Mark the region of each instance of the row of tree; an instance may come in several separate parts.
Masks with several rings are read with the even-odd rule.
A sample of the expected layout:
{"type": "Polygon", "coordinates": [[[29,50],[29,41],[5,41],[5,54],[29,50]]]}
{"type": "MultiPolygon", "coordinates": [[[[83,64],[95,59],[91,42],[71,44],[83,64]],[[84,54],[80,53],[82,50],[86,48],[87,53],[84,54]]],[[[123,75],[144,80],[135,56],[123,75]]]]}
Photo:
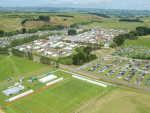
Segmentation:
{"type": "Polygon", "coordinates": [[[106,18],[112,18],[110,16],[100,13],[89,13],[87,14],[95,15],[106,18]]]}
{"type": "Polygon", "coordinates": [[[0,54],[7,55],[9,54],[8,48],[7,47],[3,48],[0,47],[0,54]]]}
{"type": "Polygon", "coordinates": [[[140,19],[119,19],[119,21],[130,22],[145,22],[140,20],[140,19]]]}
{"type": "Polygon", "coordinates": [[[56,66],[56,68],[59,68],[59,62],[55,61],[51,58],[43,56],[42,56],[40,60],[40,63],[47,65],[51,65],[51,62],[53,62],[53,66],[57,65],[56,66]]]}
{"type": "Polygon", "coordinates": [[[63,17],[69,17],[74,18],[74,16],[68,15],[58,15],[56,16],[63,17]]]}
{"type": "Polygon", "coordinates": [[[31,52],[30,54],[28,51],[28,53],[21,51],[20,51],[17,49],[12,49],[12,53],[13,55],[18,57],[27,58],[29,60],[33,60],[33,56],[31,52]]]}

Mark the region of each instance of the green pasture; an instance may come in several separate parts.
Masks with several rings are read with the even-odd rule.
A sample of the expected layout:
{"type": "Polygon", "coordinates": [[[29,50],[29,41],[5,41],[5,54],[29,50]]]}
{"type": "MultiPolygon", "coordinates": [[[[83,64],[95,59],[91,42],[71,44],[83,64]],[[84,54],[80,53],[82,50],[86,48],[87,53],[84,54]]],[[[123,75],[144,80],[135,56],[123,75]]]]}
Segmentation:
{"type": "Polygon", "coordinates": [[[98,26],[102,28],[113,29],[121,29],[130,30],[128,29],[132,30],[135,30],[136,27],[142,26],[146,26],[146,23],[145,22],[141,23],[137,22],[126,22],[112,21],[105,21],[101,23],[99,23],[95,22],[88,25],[84,25],[88,27],[98,26]]]}
{"type": "Polygon", "coordinates": [[[13,56],[10,57],[6,56],[0,55],[0,73],[1,73],[0,77],[1,77],[0,81],[1,81],[5,80],[11,77],[15,78],[23,75],[27,73],[32,72],[38,70],[42,68],[44,68],[49,67],[42,64],[40,64],[36,62],[30,61],[26,59],[21,58],[13,56]]]}

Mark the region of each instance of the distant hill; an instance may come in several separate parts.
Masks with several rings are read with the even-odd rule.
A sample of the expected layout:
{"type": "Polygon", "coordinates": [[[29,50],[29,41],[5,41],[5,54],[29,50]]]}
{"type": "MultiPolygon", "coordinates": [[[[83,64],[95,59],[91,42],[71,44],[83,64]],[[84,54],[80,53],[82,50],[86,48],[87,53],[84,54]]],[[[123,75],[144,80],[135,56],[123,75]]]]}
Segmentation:
{"type": "Polygon", "coordinates": [[[49,13],[55,12],[59,12],[72,13],[76,13],[74,12],[79,13],[100,13],[108,15],[145,15],[149,16],[150,14],[150,10],[132,10],[116,9],[100,9],[84,8],[62,8],[56,7],[58,8],[54,7],[0,7],[0,12],[51,12],[49,13]]]}

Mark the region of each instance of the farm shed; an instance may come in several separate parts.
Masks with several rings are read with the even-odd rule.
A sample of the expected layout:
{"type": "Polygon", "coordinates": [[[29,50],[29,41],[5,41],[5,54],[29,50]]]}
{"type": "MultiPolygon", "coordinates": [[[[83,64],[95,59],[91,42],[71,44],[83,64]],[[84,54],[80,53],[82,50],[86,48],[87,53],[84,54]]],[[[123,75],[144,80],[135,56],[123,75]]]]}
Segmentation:
{"type": "Polygon", "coordinates": [[[7,96],[9,96],[13,94],[15,94],[21,91],[23,91],[23,89],[17,86],[15,87],[13,87],[2,91],[3,94],[7,96]]]}

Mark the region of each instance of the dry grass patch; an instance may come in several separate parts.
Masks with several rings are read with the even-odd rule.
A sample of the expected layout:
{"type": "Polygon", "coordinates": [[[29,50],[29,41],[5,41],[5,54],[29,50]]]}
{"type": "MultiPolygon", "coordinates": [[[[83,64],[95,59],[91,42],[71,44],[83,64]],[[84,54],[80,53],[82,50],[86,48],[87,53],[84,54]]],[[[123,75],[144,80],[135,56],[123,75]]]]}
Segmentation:
{"type": "Polygon", "coordinates": [[[108,93],[101,98],[97,100],[89,106],[82,110],[80,113],[149,113],[150,108],[149,103],[150,99],[150,95],[145,93],[135,92],[123,89],[117,88],[108,93]]]}

